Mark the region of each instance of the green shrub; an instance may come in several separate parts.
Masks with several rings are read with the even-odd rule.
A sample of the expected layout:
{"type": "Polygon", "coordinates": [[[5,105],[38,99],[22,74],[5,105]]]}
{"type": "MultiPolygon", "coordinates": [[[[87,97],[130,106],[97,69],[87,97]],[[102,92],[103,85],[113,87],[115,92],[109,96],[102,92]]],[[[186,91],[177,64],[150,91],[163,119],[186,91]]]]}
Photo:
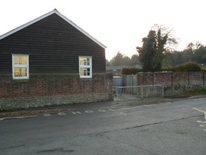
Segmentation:
{"type": "Polygon", "coordinates": [[[202,95],[206,95],[206,88],[198,88],[185,92],[179,94],[176,96],[193,96],[202,95]]]}
{"type": "Polygon", "coordinates": [[[201,68],[201,71],[206,72],[206,68],[201,68]]]}
{"type": "Polygon", "coordinates": [[[138,73],[138,72],[142,72],[142,69],[136,68],[123,68],[121,72],[123,76],[124,75],[129,75],[134,74],[134,75],[138,73]]]}
{"type": "MultiPolygon", "coordinates": [[[[160,71],[181,72],[191,72],[206,71],[206,68],[205,68],[201,70],[201,68],[196,62],[190,61],[188,62],[187,62],[178,66],[177,66],[173,68],[160,69],[162,70],[160,71]]],[[[134,74],[134,75],[138,73],[139,72],[143,72],[143,70],[138,68],[123,68],[121,72],[123,76],[124,75],[129,75],[134,74]]]]}
{"type": "Polygon", "coordinates": [[[199,65],[195,62],[190,61],[188,62],[187,62],[174,68],[174,71],[177,72],[194,72],[201,71],[201,69],[199,65]]]}

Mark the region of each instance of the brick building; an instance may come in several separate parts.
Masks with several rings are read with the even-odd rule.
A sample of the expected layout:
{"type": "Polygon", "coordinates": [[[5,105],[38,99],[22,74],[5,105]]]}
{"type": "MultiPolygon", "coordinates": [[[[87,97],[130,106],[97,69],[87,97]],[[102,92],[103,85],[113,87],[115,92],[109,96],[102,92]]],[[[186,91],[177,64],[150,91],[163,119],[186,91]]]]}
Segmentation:
{"type": "Polygon", "coordinates": [[[111,87],[111,79],[106,75],[105,62],[105,50],[106,46],[101,43],[55,9],[54,10],[43,15],[35,19],[0,36],[0,109],[24,108],[33,107],[39,107],[47,105],[67,104],[91,102],[112,100],[111,87]]]}

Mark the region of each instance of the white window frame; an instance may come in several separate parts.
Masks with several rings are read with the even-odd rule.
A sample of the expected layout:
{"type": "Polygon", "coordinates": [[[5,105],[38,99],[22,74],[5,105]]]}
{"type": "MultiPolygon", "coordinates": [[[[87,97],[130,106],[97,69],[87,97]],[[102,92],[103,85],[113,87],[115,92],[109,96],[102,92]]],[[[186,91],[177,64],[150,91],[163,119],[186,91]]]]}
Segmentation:
{"type": "Polygon", "coordinates": [[[12,54],[12,73],[13,79],[29,79],[29,55],[27,54],[12,54]],[[17,68],[27,68],[27,76],[17,77],[15,77],[15,74],[14,69],[17,68]],[[14,62],[15,61],[14,57],[17,56],[26,56],[27,58],[27,64],[26,65],[22,64],[18,64],[17,66],[14,62]]]}
{"type": "Polygon", "coordinates": [[[79,74],[80,78],[92,78],[92,57],[90,56],[79,56],[79,74]],[[89,76],[85,75],[80,75],[80,69],[82,68],[89,68],[90,70],[90,75],[89,76]],[[81,65],[80,60],[80,58],[89,58],[90,63],[88,64],[90,65],[81,65]]]}

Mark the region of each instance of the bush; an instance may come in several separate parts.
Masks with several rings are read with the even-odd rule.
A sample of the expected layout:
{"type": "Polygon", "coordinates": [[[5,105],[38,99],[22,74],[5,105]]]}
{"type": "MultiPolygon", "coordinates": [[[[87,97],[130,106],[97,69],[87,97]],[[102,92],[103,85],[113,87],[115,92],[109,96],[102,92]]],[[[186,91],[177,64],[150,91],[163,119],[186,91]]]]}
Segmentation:
{"type": "MultiPolygon", "coordinates": [[[[206,70],[202,69],[204,70],[201,70],[201,68],[196,62],[190,61],[188,62],[187,62],[183,64],[173,68],[161,69],[161,71],[178,72],[196,72],[201,71],[206,71],[206,70]]],[[[138,73],[139,72],[143,72],[143,70],[138,68],[123,68],[121,72],[123,76],[124,75],[129,75],[133,74],[134,75],[138,73]]]]}
{"type": "Polygon", "coordinates": [[[195,89],[185,92],[179,94],[176,96],[193,96],[202,95],[206,95],[206,88],[195,88],[195,89]]]}
{"type": "Polygon", "coordinates": [[[206,72],[206,68],[202,68],[201,71],[206,72]]]}
{"type": "Polygon", "coordinates": [[[188,62],[187,62],[174,68],[174,71],[177,72],[194,72],[201,71],[201,69],[199,65],[195,62],[190,61],[188,62]]]}
{"type": "Polygon", "coordinates": [[[142,72],[142,69],[136,68],[123,68],[121,72],[123,76],[124,75],[129,75],[134,74],[134,75],[138,73],[138,72],[142,72]]]}
{"type": "Polygon", "coordinates": [[[177,66],[173,68],[161,69],[161,71],[165,71],[180,72],[195,72],[202,71],[206,71],[206,69],[203,68],[202,70],[201,68],[196,62],[190,61],[188,62],[187,62],[178,66],[177,66]]]}

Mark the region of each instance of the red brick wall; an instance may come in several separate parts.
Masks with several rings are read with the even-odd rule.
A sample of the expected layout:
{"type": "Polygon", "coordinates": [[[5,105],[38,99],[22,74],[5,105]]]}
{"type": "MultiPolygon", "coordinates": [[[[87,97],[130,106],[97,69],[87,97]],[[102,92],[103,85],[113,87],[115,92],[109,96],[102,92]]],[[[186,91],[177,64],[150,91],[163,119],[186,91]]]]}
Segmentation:
{"type": "Polygon", "coordinates": [[[168,72],[170,73],[166,73],[162,72],[164,73],[156,72],[154,75],[154,84],[159,84],[167,86],[167,85],[171,85],[172,83],[172,73],[168,72]]]}
{"type": "Polygon", "coordinates": [[[185,91],[194,87],[203,86],[205,86],[206,84],[206,72],[157,72],[153,73],[149,72],[147,73],[143,72],[137,74],[137,85],[155,85],[160,84],[164,86],[165,88],[165,94],[170,95],[176,94],[180,92],[185,91]]]}
{"type": "Polygon", "coordinates": [[[108,81],[110,81],[106,75],[94,75],[93,78],[89,79],[80,79],[78,75],[55,75],[49,74],[51,75],[31,75],[29,80],[14,80],[9,76],[1,76],[0,83],[0,98],[7,98],[22,97],[43,96],[67,95],[76,94],[81,94],[102,93],[111,93],[111,89],[108,85],[108,81]]]}
{"type": "Polygon", "coordinates": [[[147,73],[143,72],[145,73],[138,73],[137,77],[138,79],[138,85],[147,85],[156,84],[169,85],[173,85],[174,83],[178,83],[182,85],[203,85],[205,84],[206,76],[206,72],[165,72],[157,72],[153,73],[149,72],[147,73]]]}
{"type": "Polygon", "coordinates": [[[172,96],[179,93],[183,92],[199,87],[205,87],[206,85],[206,72],[153,72],[141,72],[136,75],[124,75],[122,78],[122,86],[132,86],[151,85],[162,85],[164,88],[164,92],[165,96],[172,96]]]}

